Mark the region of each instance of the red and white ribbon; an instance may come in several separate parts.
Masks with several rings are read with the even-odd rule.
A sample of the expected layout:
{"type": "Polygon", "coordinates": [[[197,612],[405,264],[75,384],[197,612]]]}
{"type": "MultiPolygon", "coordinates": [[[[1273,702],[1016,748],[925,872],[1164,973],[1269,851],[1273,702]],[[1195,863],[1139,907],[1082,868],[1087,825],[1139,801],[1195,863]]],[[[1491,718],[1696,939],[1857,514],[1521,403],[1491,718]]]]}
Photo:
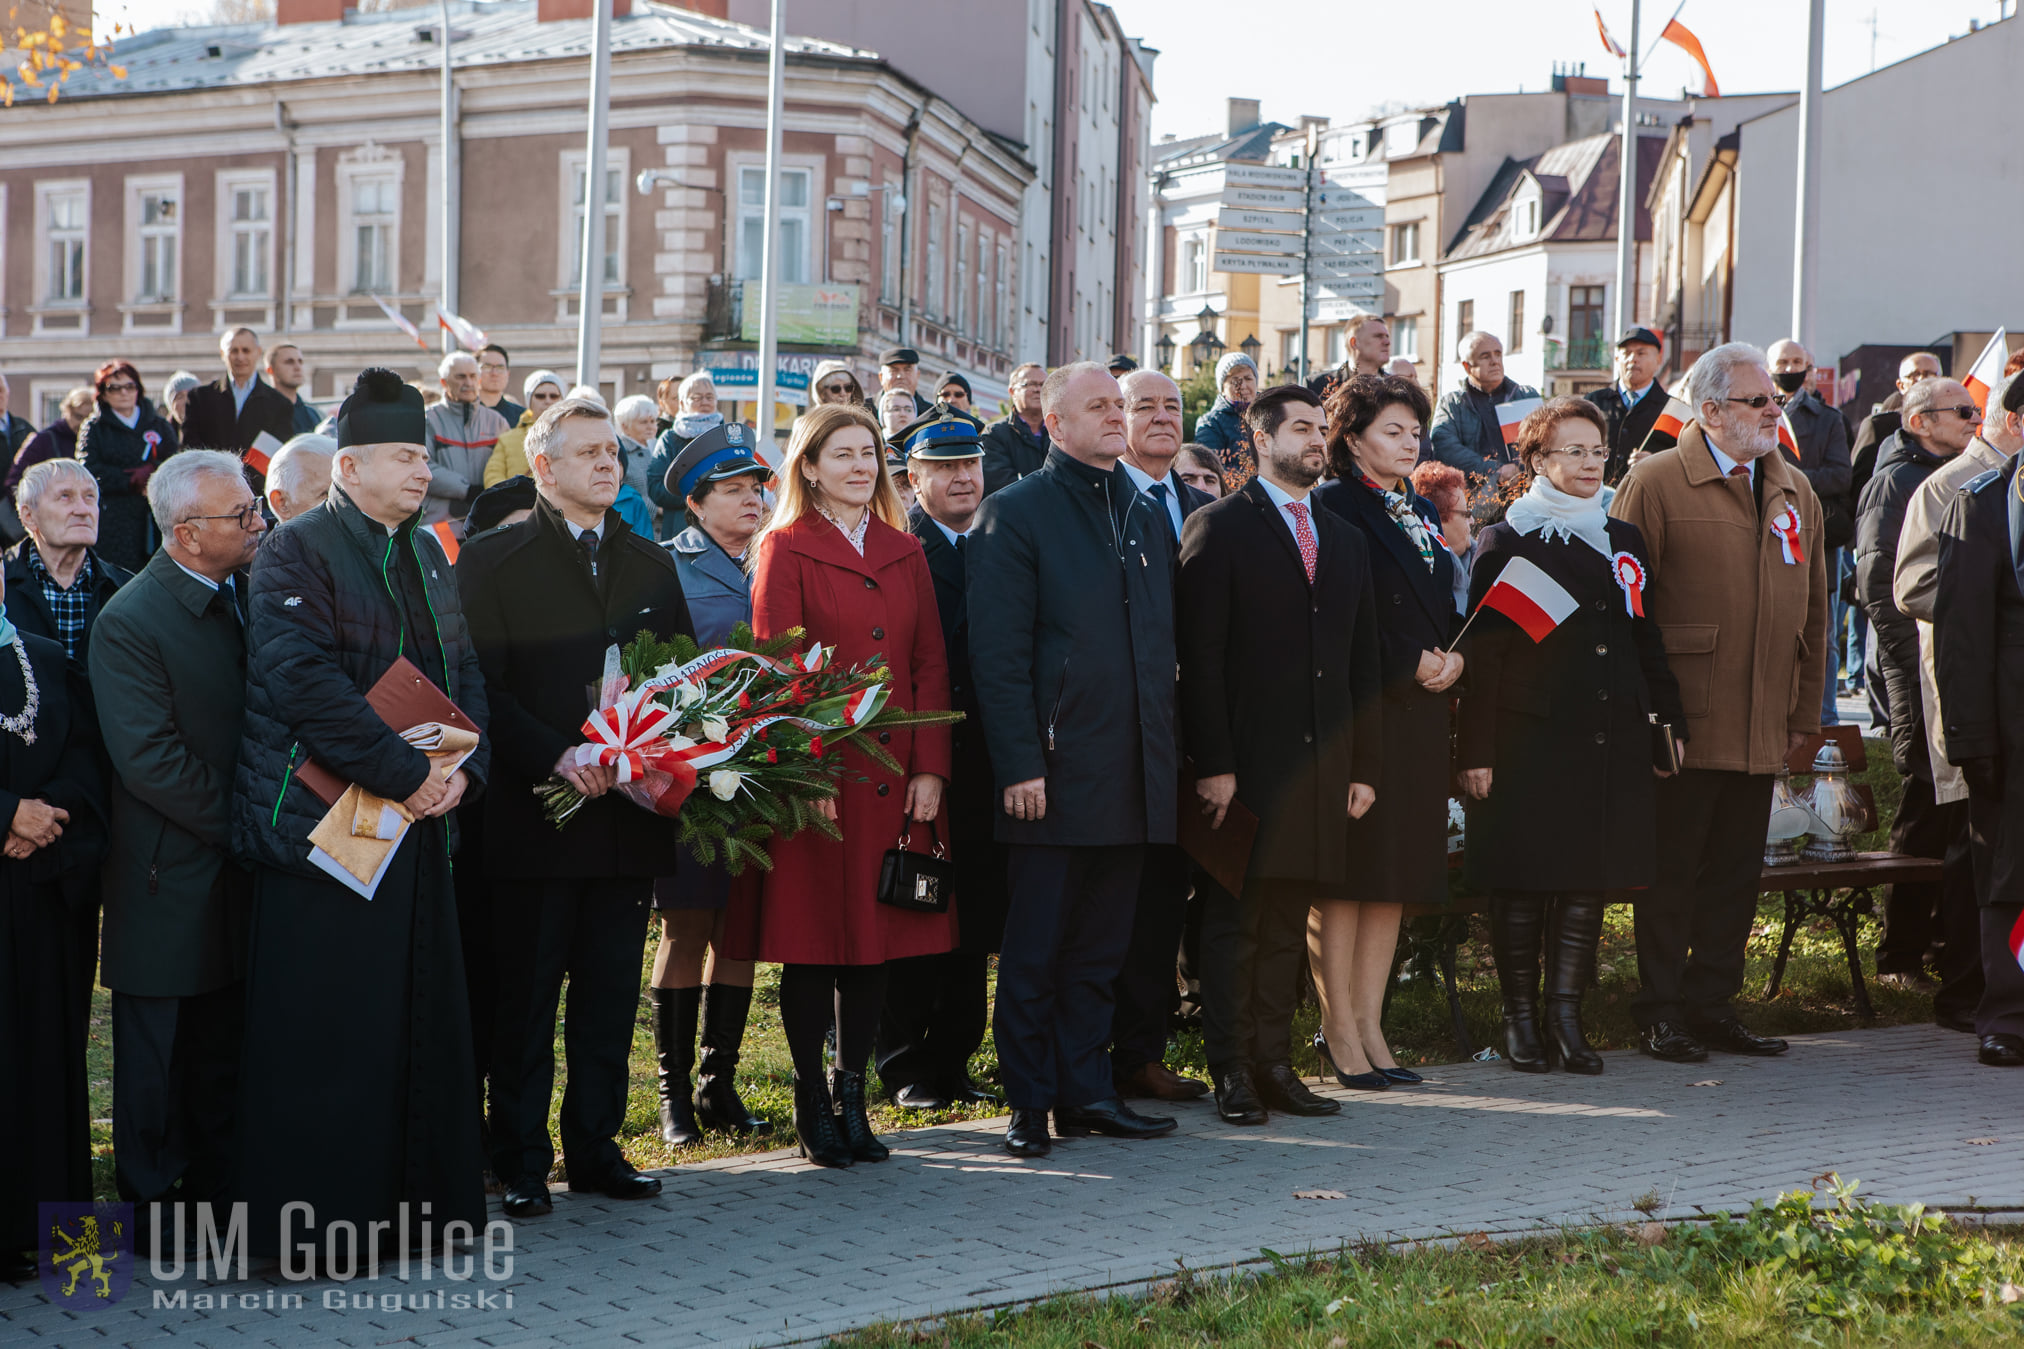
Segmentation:
{"type": "Polygon", "coordinates": [[[150,459],[161,444],[161,437],[158,431],[151,429],[143,433],[144,448],[143,455],[143,461],[150,459]]]}
{"type": "Polygon", "coordinates": [[[701,683],[713,674],[744,661],[754,662],[786,678],[820,671],[825,668],[833,650],[816,643],[799,657],[789,661],[774,660],[754,653],[728,648],[720,648],[704,652],[688,662],[657,672],[642,683],[641,690],[651,692],[683,683],[701,683]]]}
{"type": "Polygon", "coordinates": [[[1646,583],[1645,572],[1639,560],[1628,551],[1620,551],[1611,556],[1612,571],[1617,582],[1624,592],[1627,611],[1633,617],[1641,618],[1645,616],[1642,601],[1642,591],[1646,583]]]}
{"type": "Polygon", "coordinates": [[[1771,520],[1769,526],[1772,532],[1780,539],[1786,565],[1797,565],[1805,561],[1800,541],[1801,520],[1795,509],[1788,503],[1780,513],[1771,520]]]}
{"type": "Polygon", "coordinates": [[[629,783],[644,777],[649,769],[659,767],[666,752],[666,734],[675,712],[650,701],[649,690],[641,689],[623,693],[614,704],[593,711],[581,728],[590,741],[576,750],[579,767],[594,763],[617,768],[619,784],[629,783]]]}

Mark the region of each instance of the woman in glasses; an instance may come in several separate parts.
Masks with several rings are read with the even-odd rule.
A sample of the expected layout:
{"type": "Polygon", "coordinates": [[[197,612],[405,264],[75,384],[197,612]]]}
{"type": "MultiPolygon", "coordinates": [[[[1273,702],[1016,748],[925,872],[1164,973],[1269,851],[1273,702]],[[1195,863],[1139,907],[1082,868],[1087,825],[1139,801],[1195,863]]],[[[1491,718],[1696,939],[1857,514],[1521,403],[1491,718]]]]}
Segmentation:
{"type": "Polygon", "coordinates": [[[160,463],[179,448],[176,430],[146,397],[138,371],[130,362],[116,359],[100,367],[95,375],[96,409],[80,432],[78,454],[98,484],[100,501],[99,555],[127,571],[139,572],[159,542],[145,496],[148,480],[160,463]]]}
{"type": "Polygon", "coordinates": [[[827,360],[818,364],[811,378],[815,404],[852,404],[861,406],[865,404],[864,392],[857,378],[846,363],[838,360],[827,360]]]}
{"type": "Polygon", "coordinates": [[[1506,1059],[1520,1072],[1545,1072],[1556,1057],[1570,1073],[1601,1074],[1604,1063],[1584,1039],[1579,1006],[1594,969],[1607,891],[1648,887],[1655,878],[1655,781],[1659,768],[1653,720],[1678,730],[1685,720],[1658,626],[1643,614],[1642,588],[1650,570],[1644,540],[1636,526],[1606,516],[1601,495],[1609,450],[1603,413],[1587,400],[1561,396],[1530,413],[1519,429],[1515,450],[1530,487],[1480,539],[1470,584],[1473,619],[1468,638],[1469,685],[1462,698],[1458,755],[1461,783],[1469,798],[1465,865],[1471,886],[1492,894],[1492,941],[1503,1000],[1506,1059]],[[1509,567],[1521,560],[1541,571],[1579,604],[1565,620],[1536,638],[1482,599],[1509,567]],[[1541,945],[1545,952],[1545,1027],[1539,1019],[1541,945]]]}

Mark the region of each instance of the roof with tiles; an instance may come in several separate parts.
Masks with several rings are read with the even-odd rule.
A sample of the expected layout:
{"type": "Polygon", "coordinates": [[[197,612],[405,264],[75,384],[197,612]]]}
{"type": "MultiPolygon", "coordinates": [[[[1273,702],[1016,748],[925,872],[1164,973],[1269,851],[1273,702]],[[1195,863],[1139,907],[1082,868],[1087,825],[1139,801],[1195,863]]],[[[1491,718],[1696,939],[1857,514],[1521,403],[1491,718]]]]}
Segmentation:
{"type": "MultiPolygon", "coordinates": [[[[1621,138],[1611,133],[1563,143],[1527,160],[1506,159],[1479,200],[1445,256],[1449,261],[1482,256],[1515,247],[1557,242],[1593,242],[1615,240],[1621,138]],[[1515,204],[1528,181],[1538,182],[1541,203],[1538,234],[1520,239],[1515,204]]],[[[1665,147],[1662,135],[1639,135],[1634,236],[1641,241],[1651,238],[1651,225],[1644,199],[1665,147]]]]}

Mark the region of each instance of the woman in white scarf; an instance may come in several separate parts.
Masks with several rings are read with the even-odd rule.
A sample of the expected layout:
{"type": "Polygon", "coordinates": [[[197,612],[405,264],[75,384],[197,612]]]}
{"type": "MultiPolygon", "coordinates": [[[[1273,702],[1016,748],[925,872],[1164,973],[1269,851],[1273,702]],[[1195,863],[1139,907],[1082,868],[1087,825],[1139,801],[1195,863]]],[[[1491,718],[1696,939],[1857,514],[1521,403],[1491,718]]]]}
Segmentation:
{"type": "Polygon", "coordinates": [[[711,375],[706,371],[696,371],[684,379],[678,387],[678,403],[680,410],[673,420],[673,431],[684,441],[690,440],[723,423],[724,418],[717,408],[717,392],[711,375]]]}

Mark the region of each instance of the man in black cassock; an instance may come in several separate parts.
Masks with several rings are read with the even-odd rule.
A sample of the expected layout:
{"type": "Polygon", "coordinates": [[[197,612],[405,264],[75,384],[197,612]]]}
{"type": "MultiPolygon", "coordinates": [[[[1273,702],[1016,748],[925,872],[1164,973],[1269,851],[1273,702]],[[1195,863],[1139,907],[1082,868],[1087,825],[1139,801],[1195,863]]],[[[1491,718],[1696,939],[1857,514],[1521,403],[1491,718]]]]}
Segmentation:
{"type": "Polygon", "coordinates": [[[321,1241],[333,1219],[357,1224],[362,1245],[419,1244],[423,1202],[437,1238],[458,1239],[446,1224],[484,1224],[483,1169],[471,1034],[449,861],[455,838],[452,810],[483,783],[491,754],[488,740],[447,781],[370,706],[365,694],[403,655],[479,727],[488,724],[484,683],[467,633],[455,578],[435,535],[417,526],[430,477],[420,395],[389,370],[364,371],[337,417],[338,450],[328,499],[271,535],[253,567],[245,734],[233,792],[233,846],[255,869],[255,911],[249,963],[237,1194],[250,1204],[252,1250],[263,1256],[321,1241]],[[311,863],[308,836],[328,808],[300,779],[307,759],[382,799],[402,803],[414,817],[369,901],[311,863]],[[282,1231],[281,1209],[294,1200],[313,1204],[314,1231],[298,1216],[282,1231]]]}

